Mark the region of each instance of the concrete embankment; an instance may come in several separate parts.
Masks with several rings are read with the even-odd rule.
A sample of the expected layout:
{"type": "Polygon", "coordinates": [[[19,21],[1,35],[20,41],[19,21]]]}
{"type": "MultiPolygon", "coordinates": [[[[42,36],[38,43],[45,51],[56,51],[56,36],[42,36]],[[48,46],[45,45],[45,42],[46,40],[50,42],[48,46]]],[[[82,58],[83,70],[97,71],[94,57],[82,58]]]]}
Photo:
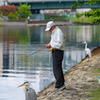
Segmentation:
{"type": "MultiPolygon", "coordinates": [[[[46,20],[44,21],[29,21],[27,22],[27,26],[41,26],[39,25],[45,26],[46,25],[48,21],[52,21],[50,20],[46,20]]],[[[61,25],[73,25],[71,24],[73,23],[68,20],[55,20],[56,25],[60,26],[61,25]]]]}
{"type": "MultiPolygon", "coordinates": [[[[39,21],[35,21],[21,20],[8,20],[7,22],[3,22],[1,26],[25,26],[25,25],[29,27],[34,26],[45,26],[46,25],[48,21],[49,21],[51,20],[39,21]]],[[[64,25],[62,26],[67,25],[72,25],[72,22],[71,22],[67,20],[55,20],[56,25],[61,26],[59,25],[64,25]]]]}
{"type": "Polygon", "coordinates": [[[3,23],[2,26],[6,27],[4,26],[18,26],[16,27],[21,26],[26,26],[26,23],[24,22],[19,22],[21,23],[15,22],[11,22],[7,23],[3,23]]]}
{"type": "MultiPolygon", "coordinates": [[[[91,91],[100,89],[100,88],[98,84],[98,78],[100,75],[100,47],[97,48],[92,51],[92,56],[93,57],[89,58],[89,62],[87,57],[84,59],[78,64],[77,64],[70,69],[71,70],[68,70],[64,76],[65,78],[65,86],[67,87],[61,90],[59,90],[53,93],[51,93],[51,91],[54,87],[54,84],[51,85],[46,89],[40,93],[38,95],[38,100],[90,100],[91,98],[95,98],[96,95],[92,94],[91,91]]],[[[100,100],[100,98],[96,99],[92,99],[95,100],[100,100]]]]}
{"type": "MultiPolygon", "coordinates": [[[[25,25],[29,27],[36,26],[45,26],[46,25],[48,21],[52,21],[50,20],[42,20],[44,21],[36,20],[32,21],[26,20],[18,20],[14,19],[16,20],[8,20],[4,22],[0,23],[0,26],[25,26],[25,25]]],[[[76,23],[72,21],[66,20],[55,20],[56,25],[59,26],[63,26],[61,25],[66,26],[71,26],[74,25],[72,26],[77,25],[98,25],[100,24],[96,24],[82,23],[76,23]]]]}

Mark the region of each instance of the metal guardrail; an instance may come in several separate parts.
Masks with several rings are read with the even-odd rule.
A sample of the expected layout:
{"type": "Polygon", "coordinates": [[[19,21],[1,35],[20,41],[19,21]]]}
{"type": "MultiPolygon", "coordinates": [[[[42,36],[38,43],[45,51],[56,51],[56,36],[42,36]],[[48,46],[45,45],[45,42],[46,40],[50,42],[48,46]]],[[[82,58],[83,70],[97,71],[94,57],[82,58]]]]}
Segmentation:
{"type": "Polygon", "coordinates": [[[4,16],[0,14],[2,17],[3,21],[8,21],[8,17],[6,16],[4,16]]]}
{"type": "MultiPolygon", "coordinates": [[[[36,2],[41,1],[39,2],[50,1],[60,1],[58,2],[63,1],[79,1],[77,0],[0,0],[0,2],[5,2],[3,1],[8,2],[36,2]]],[[[90,1],[88,0],[83,0],[85,1],[90,1]]],[[[81,0],[81,1],[82,1],[82,0],[81,0]]]]}

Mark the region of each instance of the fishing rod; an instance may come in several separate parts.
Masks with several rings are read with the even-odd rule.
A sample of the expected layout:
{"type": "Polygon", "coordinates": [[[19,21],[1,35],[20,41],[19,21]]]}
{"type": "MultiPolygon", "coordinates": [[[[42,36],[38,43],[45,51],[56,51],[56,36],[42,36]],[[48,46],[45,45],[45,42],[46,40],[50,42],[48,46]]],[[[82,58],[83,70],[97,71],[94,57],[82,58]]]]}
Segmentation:
{"type": "Polygon", "coordinates": [[[19,60],[10,66],[14,66],[12,67],[11,68],[13,69],[15,64],[23,60],[24,59],[25,59],[38,52],[46,48],[45,46],[44,48],[42,48],[39,50],[38,50],[31,54],[25,57],[20,60],[19,60]]]}

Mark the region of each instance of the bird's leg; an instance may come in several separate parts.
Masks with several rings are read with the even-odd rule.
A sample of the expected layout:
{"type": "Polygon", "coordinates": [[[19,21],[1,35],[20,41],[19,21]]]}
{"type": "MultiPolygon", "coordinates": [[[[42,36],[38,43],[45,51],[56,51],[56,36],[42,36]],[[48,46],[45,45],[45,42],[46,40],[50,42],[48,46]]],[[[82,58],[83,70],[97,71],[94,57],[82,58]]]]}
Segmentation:
{"type": "Polygon", "coordinates": [[[88,56],[89,67],[90,65],[91,67],[91,63],[88,56]]]}
{"type": "Polygon", "coordinates": [[[89,65],[91,68],[91,59],[89,62],[90,65],[89,65]]]}
{"type": "Polygon", "coordinates": [[[89,57],[87,57],[87,62],[89,62],[89,57]]]}
{"type": "Polygon", "coordinates": [[[88,58],[88,63],[89,61],[89,56],[88,58]]]}
{"type": "Polygon", "coordinates": [[[90,66],[89,61],[89,57],[87,57],[87,61],[90,66]]]}

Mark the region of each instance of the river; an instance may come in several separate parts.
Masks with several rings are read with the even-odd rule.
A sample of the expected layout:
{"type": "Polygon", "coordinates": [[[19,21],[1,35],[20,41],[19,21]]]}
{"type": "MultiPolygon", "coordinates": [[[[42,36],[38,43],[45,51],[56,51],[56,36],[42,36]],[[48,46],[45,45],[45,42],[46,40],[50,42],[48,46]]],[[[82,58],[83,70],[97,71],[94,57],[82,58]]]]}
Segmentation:
{"type": "MultiPolygon", "coordinates": [[[[17,26],[10,27],[4,26],[6,27],[0,27],[0,100],[25,100],[24,92],[23,91],[23,87],[18,88],[16,87],[26,81],[30,82],[32,88],[34,88],[37,94],[44,89],[51,83],[55,80],[53,75],[52,68],[52,57],[51,52],[49,52],[46,48],[38,52],[35,51],[39,50],[45,47],[45,46],[48,42],[49,44],[51,32],[45,32],[45,26],[37,26],[31,27],[23,26],[15,27],[17,26]],[[34,53],[33,55],[30,54],[34,53]],[[31,55],[32,56],[29,56],[27,55],[31,55]]],[[[98,25],[88,25],[64,26],[63,25],[58,27],[63,31],[65,38],[65,48],[63,64],[63,71],[65,72],[78,63],[86,56],[84,50],[85,46],[81,43],[85,41],[88,43],[88,47],[92,50],[100,45],[100,35],[99,30],[100,32],[100,26],[98,25]]]]}

